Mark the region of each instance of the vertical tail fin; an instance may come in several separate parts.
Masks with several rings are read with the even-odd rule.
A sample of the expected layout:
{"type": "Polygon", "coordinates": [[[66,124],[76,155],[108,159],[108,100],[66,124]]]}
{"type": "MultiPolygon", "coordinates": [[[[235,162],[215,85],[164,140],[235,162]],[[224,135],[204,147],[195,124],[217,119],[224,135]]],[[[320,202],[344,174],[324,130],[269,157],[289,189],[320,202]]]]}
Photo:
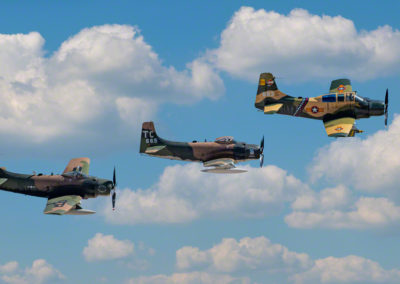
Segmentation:
{"type": "Polygon", "coordinates": [[[150,122],[145,122],[142,124],[141,139],[140,149],[140,153],[145,153],[145,152],[148,147],[157,146],[163,145],[162,139],[159,138],[157,134],[155,129],[154,124],[151,120],[150,122]]]}
{"type": "Polygon", "coordinates": [[[277,84],[276,86],[275,78],[272,73],[261,73],[259,78],[259,82],[257,92],[255,103],[255,107],[260,109],[264,109],[265,101],[266,97],[274,97],[275,93],[278,89],[277,84]]]}
{"type": "Polygon", "coordinates": [[[255,103],[255,107],[259,109],[264,110],[264,106],[267,104],[269,105],[278,103],[276,102],[287,95],[279,90],[276,83],[275,78],[272,73],[261,73],[260,75],[257,93],[255,103]]]}
{"type": "Polygon", "coordinates": [[[0,178],[3,178],[8,176],[6,173],[6,168],[4,167],[0,167],[0,178]]]}
{"type": "Polygon", "coordinates": [[[261,73],[260,75],[258,88],[257,95],[263,92],[270,91],[274,91],[278,90],[278,88],[275,81],[275,78],[272,73],[261,73]]]}

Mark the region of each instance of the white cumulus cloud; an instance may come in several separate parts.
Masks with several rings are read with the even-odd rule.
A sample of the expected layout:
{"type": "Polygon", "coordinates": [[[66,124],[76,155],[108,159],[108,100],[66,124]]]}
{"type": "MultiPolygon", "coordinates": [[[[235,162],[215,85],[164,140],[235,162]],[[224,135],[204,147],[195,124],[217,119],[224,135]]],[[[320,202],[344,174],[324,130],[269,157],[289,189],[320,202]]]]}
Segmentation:
{"type": "MultiPolygon", "coordinates": [[[[188,63],[184,70],[177,70],[172,66],[165,66],[151,46],[144,39],[137,27],[125,25],[104,25],[84,29],[63,42],[58,50],[46,57],[43,47],[45,40],[39,33],[0,35],[0,98],[2,102],[0,106],[0,133],[7,136],[5,143],[24,143],[29,136],[29,143],[41,144],[63,138],[79,137],[79,146],[92,143],[84,143],[88,141],[101,141],[100,145],[112,144],[116,139],[120,143],[137,138],[132,136],[140,127],[142,120],[154,118],[159,104],[166,102],[178,104],[193,103],[204,98],[215,100],[225,92],[223,82],[210,64],[199,57],[188,63]]],[[[69,139],[71,145],[75,139],[69,139]]]]}
{"type": "Polygon", "coordinates": [[[150,276],[144,276],[136,278],[129,279],[126,283],[133,284],[212,284],[216,283],[223,284],[248,284],[252,282],[247,278],[241,278],[233,277],[229,275],[201,272],[197,272],[181,273],[176,273],[169,275],[162,274],[150,276]]]}
{"type": "Polygon", "coordinates": [[[285,203],[294,201],[297,196],[310,189],[299,180],[276,166],[266,166],[262,168],[242,167],[248,169],[247,173],[235,175],[219,175],[200,172],[202,165],[195,163],[190,163],[185,165],[178,165],[167,167],[156,184],[148,189],[131,190],[127,189],[121,191],[117,199],[117,210],[111,214],[108,202],[104,205],[103,214],[108,222],[119,224],[155,223],[173,223],[190,221],[204,216],[237,217],[252,217],[257,218],[275,213],[282,209],[285,203]]]}
{"type": "Polygon", "coordinates": [[[12,261],[0,266],[0,273],[5,273],[3,274],[11,273],[17,270],[19,265],[17,261],[12,261]]]}
{"type": "MultiPolygon", "coordinates": [[[[373,260],[353,255],[341,257],[329,257],[312,260],[309,255],[292,251],[280,244],[274,244],[264,236],[254,238],[246,237],[238,241],[234,239],[224,239],[209,249],[203,250],[189,246],[183,247],[176,251],[176,265],[178,269],[192,270],[196,273],[229,273],[233,275],[249,275],[257,269],[257,276],[268,279],[273,273],[280,279],[280,283],[310,284],[319,283],[397,283],[400,276],[400,269],[385,269],[378,263],[373,260]]],[[[171,278],[163,278],[159,275],[151,279],[161,280],[154,283],[176,283],[163,280],[171,278]]],[[[251,283],[257,283],[251,279],[247,279],[251,283]]]]}
{"type": "Polygon", "coordinates": [[[297,274],[292,277],[293,282],[297,284],[328,283],[398,283],[400,276],[400,269],[387,270],[383,269],[377,262],[358,256],[351,255],[342,258],[330,257],[316,260],[312,268],[304,272],[297,274]]]}
{"type": "Polygon", "coordinates": [[[340,229],[346,228],[351,229],[369,229],[386,227],[397,224],[400,220],[400,206],[398,206],[386,198],[361,197],[354,203],[355,204],[344,209],[336,208],[330,208],[305,211],[295,211],[286,216],[285,217],[285,221],[289,226],[299,228],[313,228],[318,227],[340,229]]]}
{"type": "Polygon", "coordinates": [[[31,267],[28,267],[23,270],[19,268],[18,262],[14,261],[8,263],[4,265],[0,266],[0,278],[4,283],[17,284],[31,284],[53,283],[57,280],[64,280],[65,276],[61,272],[56,269],[44,259],[37,259],[33,261],[33,262],[31,267]]]}
{"type": "Polygon", "coordinates": [[[350,76],[359,79],[365,79],[400,72],[400,31],[389,26],[382,26],[370,31],[358,30],[352,20],[339,16],[315,15],[303,9],[294,9],[287,15],[261,9],[257,10],[251,7],[242,7],[233,16],[221,34],[220,45],[217,49],[208,51],[208,58],[214,63],[216,67],[235,76],[256,81],[260,72],[269,71],[292,80],[301,80],[322,77],[350,76]]]}
{"type": "Polygon", "coordinates": [[[128,256],[133,254],[134,250],[134,245],[131,241],[127,240],[120,240],[116,239],[113,235],[104,235],[98,232],[92,239],[88,240],[88,244],[83,250],[83,254],[86,260],[90,262],[95,261],[100,261],[117,259],[124,258],[128,256]]]}
{"type": "Polygon", "coordinates": [[[177,263],[177,267],[181,269],[192,269],[201,266],[221,272],[230,272],[256,270],[267,270],[270,272],[290,272],[307,269],[312,263],[308,255],[303,253],[298,253],[290,251],[285,247],[279,244],[274,244],[268,239],[264,237],[251,238],[247,237],[237,241],[234,239],[224,239],[218,244],[207,250],[202,251],[194,247],[183,247],[176,252],[177,263]]]}
{"type": "Polygon", "coordinates": [[[309,170],[311,175],[311,180],[315,181],[323,178],[334,181],[340,180],[343,183],[362,191],[374,193],[385,193],[392,196],[399,197],[397,187],[400,181],[400,147],[400,116],[395,116],[394,120],[387,130],[382,130],[364,139],[357,138],[353,139],[345,139],[337,140],[331,143],[326,147],[320,149],[309,170]]]}

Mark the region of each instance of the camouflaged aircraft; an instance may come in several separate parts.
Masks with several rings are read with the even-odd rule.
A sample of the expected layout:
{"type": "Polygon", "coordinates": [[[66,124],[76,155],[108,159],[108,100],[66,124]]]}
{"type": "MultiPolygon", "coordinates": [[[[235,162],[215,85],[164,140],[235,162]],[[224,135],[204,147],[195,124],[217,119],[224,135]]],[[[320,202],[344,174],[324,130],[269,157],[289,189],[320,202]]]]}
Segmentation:
{"type": "Polygon", "coordinates": [[[144,122],[142,126],[140,153],[146,154],[152,156],[177,160],[202,162],[204,166],[203,172],[220,173],[239,173],[246,172],[246,170],[236,168],[235,164],[240,161],[260,159],[260,167],[262,167],[264,157],[263,153],[264,145],[264,138],[262,138],[260,146],[236,141],[230,136],[226,136],[218,138],[213,142],[199,142],[195,141],[187,143],[185,142],[177,142],[164,140],[157,135],[153,122],[144,122]]]}
{"type": "Polygon", "coordinates": [[[255,103],[255,107],[261,110],[266,114],[282,114],[321,120],[323,121],[327,135],[331,137],[352,137],[357,133],[362,133],[363,131],[356,128],[355,123],[355,119],[366,118],[373,116],[385,115],[385,126],[387,126],[388,112],[388,89],[386,90],[385,101],[373,100],[361,97],[357,92],[352,90],[350,79],[341,79],[333,80],[330,87],[329,94],[308,98],[290,96],[284,93],[279,90],[275,81],[275,77],[270,73],[262,73],[259,79],[259,83],[255,103]]]}
{"type": "Polygon", "coordinates": [[[112,194],[112,208],[115,209],[116,189],[116,182],[115,167],[113,174],[113,180],[102,179],[88,175],[90,160],[89,158],[75,158],[70,161],[64,171],[61,175],[53,175],[33,174],[33,175],[13,173],[8,171],[4,168],[0,168],[0,189],[3,190],[27,195],[48,198],[47,204],[43,214],[68,215],[81,215],[94,214],[96,211],[87,210],[82,208],[80,203],[82,199],[94,198],[100,195],[105,196],[112,194]]]}

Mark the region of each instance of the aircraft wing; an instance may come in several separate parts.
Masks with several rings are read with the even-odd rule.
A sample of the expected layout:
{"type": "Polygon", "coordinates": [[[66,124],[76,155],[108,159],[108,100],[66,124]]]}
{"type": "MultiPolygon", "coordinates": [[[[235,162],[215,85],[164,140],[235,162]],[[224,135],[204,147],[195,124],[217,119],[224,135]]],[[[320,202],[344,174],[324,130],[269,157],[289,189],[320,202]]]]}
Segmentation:
{"type": "Polygon", "coordinates": [[[352,133],[353,127],[355,122],[355,118],[351,117],[343,117],[341,118],[334,119],[328,120],[324,120],[324,125],[328,136],[333,137],[345,137],[352,136],[349,134],[353,133],[353,137],[354,135],[353,131],[352,133]]]}
{"type": "Polygon", "coordinates": [[[65,173],[75,171],[80,172],[88,176],[89,172],[90,159],[85,157],[81,157],[83,158],[79,158],[71,159],[64,171],[63,173],[65,173]]]}
{"type": "Polygon", "coordinates": [[[69,195],[67,196],[63,196],[50,199],[48,199],[46,207],[43,214],[65,215],[63,214],[70,215],[81,215],[94,214],[95,212],[96,211],[86,210],[81,208],[80,203],[80,201],[83,199],[79,196],[75,195],[69,195]]]}
{"type": "Polygon", "coordinates": [[[205,169],[201,170],[204,172],[219,173],[238,173],[247,172],[246,170],[238,169],[235,166],[235,160],[228,158],[224,158],[220,159],[216,159],[204,162],[203,165],[209,169],[205,169]]]}
{"type": "Polygon", "coordinates": [[[352,87],[351,83],[349,79],[336,79],[338,80],[333,80],[331,83],[329,92],[332,93],[339,93],[348,92],[352,92],[352,87]]]}

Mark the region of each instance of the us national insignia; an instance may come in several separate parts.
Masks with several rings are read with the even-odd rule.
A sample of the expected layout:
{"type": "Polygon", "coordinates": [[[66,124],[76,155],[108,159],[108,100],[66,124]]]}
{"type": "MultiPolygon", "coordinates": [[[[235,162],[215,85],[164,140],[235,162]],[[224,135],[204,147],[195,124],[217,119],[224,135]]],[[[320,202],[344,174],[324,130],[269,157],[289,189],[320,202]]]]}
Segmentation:
{"type": "Polygon", "coordinates": [[[311,109],[312,113],[318,113],[319,109],[317,106],[313,106],[311,109]]]}
{"type": "Polygon", "coordinates": [[[343,130],[344,129],[340,126],[334,129],[337,131],[338,131],[338,132],[343,130]]]}

